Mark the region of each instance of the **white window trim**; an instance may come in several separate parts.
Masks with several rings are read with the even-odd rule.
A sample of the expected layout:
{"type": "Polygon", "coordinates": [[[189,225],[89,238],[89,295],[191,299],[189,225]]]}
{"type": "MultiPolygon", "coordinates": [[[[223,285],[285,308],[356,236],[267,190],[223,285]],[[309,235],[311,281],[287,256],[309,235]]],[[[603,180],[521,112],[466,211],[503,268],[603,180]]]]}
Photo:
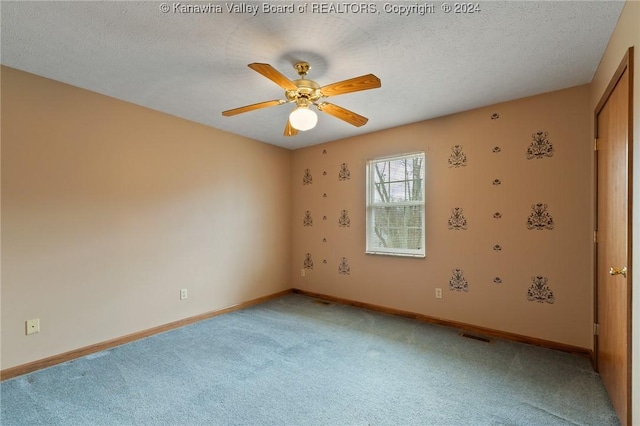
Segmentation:
{"type": "Polygon", "coordinates": [[[421,258],[426,258],[426,232],[425,225],[426,207],[425,194],[426,178],[425,180],[426,158],[425,153],[422,151],[398,155],[368,159],[366,167],[366,224],[365,228],[366,234],[366,241],[365,254],[421,258]],[[421,250],[389,248],[369,248],[370,240],[370,228],[372,221],[372,212],[375,207],[387,206],[392,204],[399,206],[421,206],[423,210],[421,227],[422,231],[421,237],[422,239],[421,250]],[[423,159],[421,174],[422,182],[422,201],[410,201],[389,203],[373,202],[375,198],[373,181],[374,177],[374,163],[393,160],[400,160],[417,156],[421,155],[423,159]]]}

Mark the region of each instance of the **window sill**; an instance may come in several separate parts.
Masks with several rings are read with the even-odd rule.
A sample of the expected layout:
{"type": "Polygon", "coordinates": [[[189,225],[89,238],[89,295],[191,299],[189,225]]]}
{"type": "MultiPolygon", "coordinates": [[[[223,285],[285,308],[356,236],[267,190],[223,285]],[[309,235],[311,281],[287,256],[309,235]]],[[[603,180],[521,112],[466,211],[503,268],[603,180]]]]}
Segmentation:
{"type": "Polygon", "coordinates": [[[389,256],[398,257],[417,258],[421,258],[423,259],[427,256],[424,254],[419,254],[397,253],[388,252],[372,251],[366,251],[365,254],[370,255],[389,256]]]}

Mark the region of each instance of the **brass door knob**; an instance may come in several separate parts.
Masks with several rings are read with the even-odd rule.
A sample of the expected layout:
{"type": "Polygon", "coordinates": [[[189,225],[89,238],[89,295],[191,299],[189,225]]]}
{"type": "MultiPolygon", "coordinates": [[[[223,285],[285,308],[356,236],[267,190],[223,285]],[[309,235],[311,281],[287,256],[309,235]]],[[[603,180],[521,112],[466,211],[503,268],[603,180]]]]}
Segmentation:
{"type": "Polygon", "coordinates": [[[611,267],[609,273],[611,276],[620,275],[624,275],[622,276],[626,278],[627,274],[627,268],[626,266],[622,268],[619,268],[611,267]]]}

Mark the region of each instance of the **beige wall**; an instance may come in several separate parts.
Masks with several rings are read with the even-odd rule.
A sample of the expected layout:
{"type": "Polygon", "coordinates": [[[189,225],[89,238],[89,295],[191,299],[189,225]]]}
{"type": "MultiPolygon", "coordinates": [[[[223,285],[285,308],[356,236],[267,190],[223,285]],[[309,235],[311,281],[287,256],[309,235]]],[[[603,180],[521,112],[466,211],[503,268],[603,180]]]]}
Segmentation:
{"type": "Polygon", "coordinates": [[[2,298],[1,302],[2,370],[7,368],[290,288],[290,152],[40,77],[2,67],[2,298]],[[25,319],[40,318],[41,333],[25,337],[25,319]],[[180,288],[188,288],[188,300],[179,301],[180,288]]]}
{"type": "MultiPolygon", "coordinates": [[[[634,129],[633,133],[634,169],[632,180],[633,189],[632,248],[633,260],[632,281],[637,286],[640,280],[640,134],[640,1],[627,1],[621,15],[618,23],[591,84],[591,96],[590,109],[593,123],[593,112],[604,91],[629,47],[634,46],[635,53],[634,70],[634,97],[633,112],[634,129]]],[[[634,425],[638,423],[638,409],[640,409],[640,291],[634,290],[632,294],[632,315],[633,319],[632,332],[632,419],[635,419],[634,425]]]]}
{"type": "Polygon", "coordinates": [[[299,150],[293,153],[292,177],[293,213],[292,283],[294,287],[465,323],[591,349],[592,345],[591,218],[591,144],[589,124],[589,87],[582,86],[299,150]],[[413,152],[426,151],[426,259],[365,255],[365,165],[368,158],[413,152]],[[526,224],[534,203],[545,203],[556,224],[554,230],[528,230],[526,224]],[[534,132],[546,131],[555,151],[552,157],[526,159],[526,152],[534,132]],[[545,276],[554,296],[554,303],[527,301],[527,294],[534,276],[545,276]],[[468,222],[468,230],[449,230],[447,224],[452,208],[461,207],[468,222]],[[454,145],[462,145],[467,158],[467,166],[457,168],[449,167],[448,161],[454,145]],[[456,268],[461,269],[468,284],[468,292],[449,291],[449,282],[456,268]],[[350,227],[338,227],[338,215],[347,209],[351,223],[350,227]],[[348,163],[350,180],[338,180],[341,163],[348,163]],[[338,265],[343,257],[347,259],[351,274],[339,274],[338,265]],[[301,278],[306,253],[311,255],[313,267],[301,278]],[[304,169],[310,169],[313,181],[310,185],[303,185],[304,169]],[[314,226],[303,226],[303,219],[307,210],[311,212],[314,226]],[[435,288],[443,288],[444,297],[440,301],[434,297],[435,288]],[[493,186],[494,179],[501,179],[501,185],[493,186]],[[497,211],[501,214],[500,220],[492,217],[497,211]],[[492,248],[497,244],[503,248],[500,252],[492,248]],[[496,276],[502,280],[499,284],[492,282],[496,276]],[[490,119],[495,112],[500,119],[490,119]]]}

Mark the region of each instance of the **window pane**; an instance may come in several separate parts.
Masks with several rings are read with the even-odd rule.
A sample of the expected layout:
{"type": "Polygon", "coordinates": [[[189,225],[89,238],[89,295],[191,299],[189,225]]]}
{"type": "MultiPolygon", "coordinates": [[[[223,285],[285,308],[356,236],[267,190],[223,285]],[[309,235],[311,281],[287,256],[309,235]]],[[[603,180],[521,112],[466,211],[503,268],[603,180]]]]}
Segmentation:
{"type": "Polygon", "coordinates": [[[422,206],[392,206],[388,207],[377,207],[373,208],[371,218],[373,226],[370,241],[375,247],[384,248],[409,249],[417,250],[422,248],[422,216],[423,210],[422,206]]]}
{"type": "Polygon", "coordinates": [[[378,203],[383,202],[388,202],[389,200],[389,184],[377,183],[375,185],[374,198],[374,202],[378,203]]]}
{"type": "Polygon", "coordinates": [[[389,192],[390,197],[388,201],[395,202],[402,202],[407,200],[406,182],[393,182],[389,184],[390,190],[390,194],[389,192]]]}
{"type": "Polygon", "coordinates": [[[374,180],[376,183],[383,182],[389,182],[389,162],[378,162],[374,164],[374,180]]]}
{"type": "Polygon", "coordinates": [[[378,207],[373,209],[373,218],[372,216],[374,227],[379,228],[389,228],[389,218],[390,216],[387,207],[378,207]]]}
{"type": "Polygon", "coordinates": [[[407,179],[406,168],[407,159],[403,159],[399,160],[395,160],[390,162],[390,181],[401,181],[407,179]]]}
{"type": "Polygon", "coordinates": [[[422,222],[423,206],[406,206],[405,209],[406,226],[414,228],[422,228],[422,222]]]}
{"type": "Polygon", "coordinates": [[[423,201],[423,188],[422,190],[423,180],[421,179],[415,179],[417,180],[410,181],[410,188],[409,199],[413,201],[423,201]]]}

